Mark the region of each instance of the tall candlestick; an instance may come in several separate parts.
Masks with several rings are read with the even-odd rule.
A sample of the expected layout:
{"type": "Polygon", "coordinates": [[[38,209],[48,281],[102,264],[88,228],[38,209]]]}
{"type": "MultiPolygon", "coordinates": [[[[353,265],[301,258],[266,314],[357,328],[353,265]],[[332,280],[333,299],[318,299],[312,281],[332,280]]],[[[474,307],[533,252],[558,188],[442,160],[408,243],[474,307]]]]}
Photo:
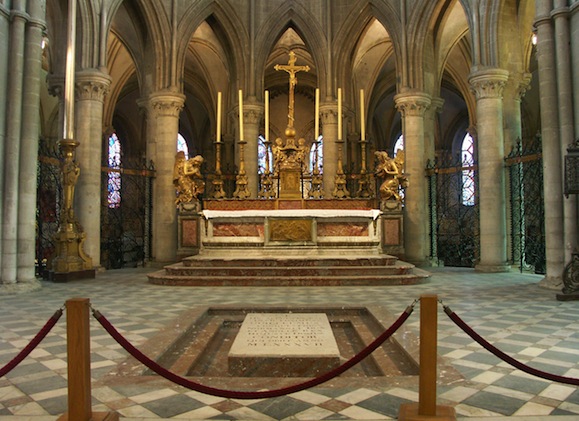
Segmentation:
{"type": "Polygon", "coordinates": [[[361,121],[361,140],[363,141],[367,140],[365,138],[365,126],[364,97],[364,91],[362,88],[360,91],[360,111],[361,117],[360,115],[361,121]]]}
{"type": "Polygon", "coordinates": [[[239,90],[239,140],[243,140],[244,139],[243,126],[243,97],[242,90],[239,90]]]}
{"type": "Polygon", "coordinates": [[[338,140],[342,140],[342,92],[341,88],[338,88],[338,136],[338,140]]]}
{"type": "Polygon", "coordinates": [[[75,103],[74,99],[75,73],[75,55],[76,33],[76,0],[70,0],[68,5],[67,44],[65,68],[64,99],[64,116],[63,139],[74,140],[74,107],[75,103]]]}
{"type": "Polygon", "coordinates": [[[320,96],[319,88],[316,88],[315,93],[315,136],[314,141],[317,141],[319,137],[319,94],[320,96]]]}
{"type": "Polygon", "coordinates": [[[266,141],[270,140],[269,139],[269,92],[267,89],[265,92],[265,132],[264,136],[266,141]]]}
{"type": "Polygon", "coordinates": [[[220,142],[221,140],[221,114],[222,96],[222,92],[218,92],[217,101],[217,116],[216,127],[217,125],[216,134],[216,142],[220,142]]]}

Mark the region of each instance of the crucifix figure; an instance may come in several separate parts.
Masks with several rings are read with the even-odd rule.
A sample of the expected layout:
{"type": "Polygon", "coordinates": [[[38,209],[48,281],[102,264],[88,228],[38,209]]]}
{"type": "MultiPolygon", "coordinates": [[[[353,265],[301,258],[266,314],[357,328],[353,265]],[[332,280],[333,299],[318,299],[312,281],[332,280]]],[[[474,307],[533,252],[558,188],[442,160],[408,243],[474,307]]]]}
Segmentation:
{"type": "Polygon", "coordinates": [[[290,50],[288,65],[275,65],[274,68],[277,71],[282,70],[288,72],[290,76],[289,81],[289,89],[288,122],[288,128],[294,128],[294,88],[297,84],[296,73],[300,71],[308,72],[310,69],[308,65],[302,66],[296,66],[295,64],[297,59],[294,52],[290,50]]]}

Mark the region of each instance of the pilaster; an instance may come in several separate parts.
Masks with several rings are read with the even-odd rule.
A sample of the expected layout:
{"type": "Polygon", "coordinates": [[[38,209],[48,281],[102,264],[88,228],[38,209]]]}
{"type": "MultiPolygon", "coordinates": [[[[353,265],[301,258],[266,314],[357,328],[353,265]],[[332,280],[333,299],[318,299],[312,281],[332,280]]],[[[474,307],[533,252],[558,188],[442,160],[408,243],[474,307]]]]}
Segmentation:
{"type": "Polygon", "coordinates": [[[409,185],[405,192],[404,227],[405,260],[418,266],[427,266],[429,261],[428,202],[428,188],[425,176],[426,159],[425,146],[425,114],[433,102],[429,94],[420,92],[411,91],[398,94],[394,97],[395,104],[403,119],[403,126],[405,161],[405,173],[409,179],[409,185]]]}
{"type": "Polygon", "coordinates": [[[503,107],[503,92],[510,73],[506,70],[495,68],[487,68],[471,73],[469,80],[471,89],[475,95],[477,107],[477,124],[479,183],[480,250],[480,261],[476,266],[477,270],[483,272],[504,272],[510,269],[507,259],[506,202],[504,158],[503,107]]]}
{"type": "Polygon", "coordinates": [[[85,249],[88,255],[92,257],[95,266],[100,266],[101,210],[102,189],[106,187],[101,185],[101,173],[103,142],[103,104],[111,83],[111,77],[98,69],[85,69],[76,73],[75,78],[75,136],[80,144],[76,151],[77,161],[81,169],[77,185],[76,202],[76,214],[86,234],[85,249]]]}

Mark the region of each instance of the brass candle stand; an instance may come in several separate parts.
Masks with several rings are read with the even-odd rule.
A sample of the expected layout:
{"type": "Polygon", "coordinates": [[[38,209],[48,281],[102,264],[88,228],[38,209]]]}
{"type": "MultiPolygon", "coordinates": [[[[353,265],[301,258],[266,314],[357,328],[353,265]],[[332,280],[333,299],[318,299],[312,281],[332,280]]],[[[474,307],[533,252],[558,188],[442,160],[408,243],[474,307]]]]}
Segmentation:
{"type": "Polygon", "coordinates": [[[222,199],[226,197],[225,191],[223,189],[223,182],[224,184],[221,168],[221,144],[220,139],[216,139],[215,144],[216,149],[215,170],[215,175],[213,181],[212,180],[213,188],[212,197],[215,199],[222,199]]]}
{"type": "Polygon", "coordinates": [[[259,198],[266,199],[271,199],[276,197],[275,192],[273,188],[273,179],[272,175],[270,171],[270,143],[266,138],[263,142],[265,147],[265,168],[264,173],[261,177],[261,187],[259,193],[259,198]]]}
{"type": "Polygon", "coordinates": [[[362,198],[369,198],[373,196],[370,187],[370,182],[371,176],[367,174],[366,159],[366,145],[368,142],[364,139],[360,140],[361,152],[361,165],[360,174],[359,187],[357,193],[357,197],[362,198]]]}
{"type": "Polygon", "coordinates": [[[233,197],[239,199],[246,199],[250,197],[250,193],[248,189],[248,180],[246,175],[244,159],[244,147],[247,142],[243,140],[239,140],[240,161],[238,174],[236,177],[236,188],[233,194],[233,197]]]}
{"type": "Polygon", "coordinates": [[[79,143],[71,139],[64,139],[59,142],[59,147],[63,156],[61,168],[62,190],[62,206],[60,214],[59,227],[55,236],[56,246],[56,254],[51,263],[50,279],[57,282],[86,278],[94,278],[95,272],[91,258],[84,252],[83,245],[86,238],[86,234],[74,215],[73,207],[75,188],[80,172],[80,168],[74,159],[76,149],[79,143]]]}
{"type": "Polygon", "coordinates": [[[351,193],[347,190],[346,181],[346,177],[343,170],[343,140],[339,139],[336,142],[338,146],[338,158],[337,169],[335,177],[335,185],[333,193],[333,197],[338,199],[349,198],[351,193]]]}
{"type": "Polygon", "coordinates": [[[312,174],[311,183],[311,188],[309,194],[309,198],[316,199],[323,199],[322,182],[322,177],[319,170],[318,161],[319,157],[318,150],[320,143],[317,138],[313,143],[312,147],[314,147],[314,158],[312,174]]]}

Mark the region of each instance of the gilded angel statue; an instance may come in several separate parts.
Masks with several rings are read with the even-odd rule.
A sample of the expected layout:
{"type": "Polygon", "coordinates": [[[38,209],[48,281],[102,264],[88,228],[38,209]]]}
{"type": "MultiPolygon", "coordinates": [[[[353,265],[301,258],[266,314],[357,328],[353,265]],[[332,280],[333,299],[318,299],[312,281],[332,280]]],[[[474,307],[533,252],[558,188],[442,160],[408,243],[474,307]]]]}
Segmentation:
{"type": "Polygon", "coordinates": [[[396,154],[395,158],[390,157],[386,151],[376,151],[375,155],[378,161],[375,173],[377,177],[384,178],[384,181],[379,188],[381,199],[384,201],[394,199],[400,203],[402,200],[399,191],[401,187],[405,189],[408,185],[408,178],[403,174],[404,158],[404,151],[400,148],[396,154]]]}

